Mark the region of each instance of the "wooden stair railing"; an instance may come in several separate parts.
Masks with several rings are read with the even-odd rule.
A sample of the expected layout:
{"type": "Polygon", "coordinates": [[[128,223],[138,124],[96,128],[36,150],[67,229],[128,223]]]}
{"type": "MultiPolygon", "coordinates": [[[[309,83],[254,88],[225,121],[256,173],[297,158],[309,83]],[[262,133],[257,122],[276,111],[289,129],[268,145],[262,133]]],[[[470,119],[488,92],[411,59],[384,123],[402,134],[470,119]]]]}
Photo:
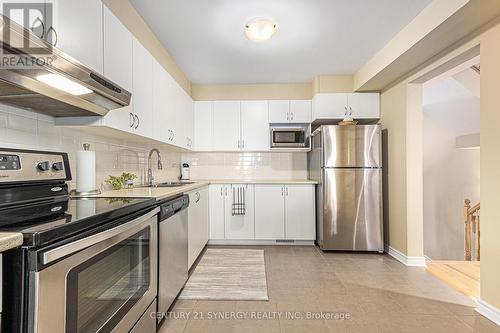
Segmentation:
{"type": "Polygon", "coordinates": [[[472,261],[472,247],[471,240],[472,232],[474,235],[474,260],[480,261],[480,202],[473,206],[471,206],[471,202],[469,199],[465,199],[464,211],[465,233],[465,261],[472,261]]]}

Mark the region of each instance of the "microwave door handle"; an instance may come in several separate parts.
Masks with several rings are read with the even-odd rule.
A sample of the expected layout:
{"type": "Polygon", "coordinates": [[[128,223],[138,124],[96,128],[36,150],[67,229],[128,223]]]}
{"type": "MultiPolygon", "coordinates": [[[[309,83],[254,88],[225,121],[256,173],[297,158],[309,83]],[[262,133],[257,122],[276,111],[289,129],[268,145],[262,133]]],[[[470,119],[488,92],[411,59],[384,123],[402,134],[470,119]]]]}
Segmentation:
{"type": "Polygon", "coordinates": [[[123,224],[116,227],[91,236],[84,238],[62,246],[45,252],[43,253],[42,264],[46,265],[54,261],[76,252],[92,246],[100,242],[118,235],[130,229],[143,223],[160,212],[158,207],[132,221],[123,224]]]}

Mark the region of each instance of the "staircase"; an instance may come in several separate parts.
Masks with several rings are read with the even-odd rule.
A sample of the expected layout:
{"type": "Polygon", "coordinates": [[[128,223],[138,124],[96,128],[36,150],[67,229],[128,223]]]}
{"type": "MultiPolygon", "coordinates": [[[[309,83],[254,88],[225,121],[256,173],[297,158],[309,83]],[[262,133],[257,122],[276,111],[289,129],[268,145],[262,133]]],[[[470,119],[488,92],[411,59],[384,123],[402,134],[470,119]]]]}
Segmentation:
{"type": "Polygon", "coordinates": [[[465,199],[464,212],[465,239],[465,260],[470,261],[474,260],[476,261],[480,261],[480,202],[471,207],[471,202],[469,199],[465,199]],[[472,245],[472,235],[474,243],[472,245]]]}

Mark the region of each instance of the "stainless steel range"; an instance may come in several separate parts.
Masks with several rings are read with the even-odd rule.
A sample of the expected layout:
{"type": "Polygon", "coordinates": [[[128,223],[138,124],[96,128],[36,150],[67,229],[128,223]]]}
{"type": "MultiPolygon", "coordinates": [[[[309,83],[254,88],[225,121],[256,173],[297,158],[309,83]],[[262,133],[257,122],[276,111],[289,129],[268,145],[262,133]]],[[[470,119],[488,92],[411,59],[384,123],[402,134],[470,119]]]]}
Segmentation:
{"type": "Polygon", "coordinates": [[[152,199],[97,198],[91,199],[73,199],[68,196],[68,187],[65,182],[71,179],[70,167],[67,154],[63,153],[0,149],[0,230],[21,232],[24,236],[24,243],[21,248],[3,253],[3,302],[2,331],[11,333],[24,332],[35,333],[130,332],[152,333],[156,331],[156,321],[150,312],[156,312],[157,278],[157,215],[159,210],[152,199]]]}

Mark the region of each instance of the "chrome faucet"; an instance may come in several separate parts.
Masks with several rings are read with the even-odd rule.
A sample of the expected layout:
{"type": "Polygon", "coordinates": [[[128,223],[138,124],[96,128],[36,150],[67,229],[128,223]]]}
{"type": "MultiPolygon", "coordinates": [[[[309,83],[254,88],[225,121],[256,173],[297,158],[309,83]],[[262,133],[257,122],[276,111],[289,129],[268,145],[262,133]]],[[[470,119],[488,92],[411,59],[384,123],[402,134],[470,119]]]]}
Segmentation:
{"type": "Polygon", "coordinates": [[[154,178],[153,175],[151,165],[151,159],[154,152],[156,152],[158,156],[157,168],[158,170],[162,170],[162,165],[160,152],[158,149],[154,148],[150,150],[148,158],[148,169],[147,182],[150,187],[151,185],[152,187],[154,178]]]}

